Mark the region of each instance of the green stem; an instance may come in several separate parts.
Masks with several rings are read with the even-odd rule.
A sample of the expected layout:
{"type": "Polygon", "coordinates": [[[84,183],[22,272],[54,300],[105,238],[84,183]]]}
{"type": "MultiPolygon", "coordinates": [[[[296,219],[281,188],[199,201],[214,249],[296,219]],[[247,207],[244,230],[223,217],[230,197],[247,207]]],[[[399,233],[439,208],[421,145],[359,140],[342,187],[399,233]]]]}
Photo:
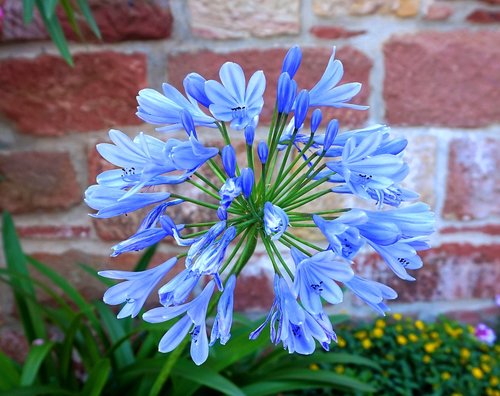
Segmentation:
{"type": "Polygon", "coordinates": [[[296,241],[303,244],[304,245],[309,247],[318,251],[322,251],[325,250],[321,248],[314,244],[307,241],[288,232],[285,232],[284,235],[288,238],[294,239],[296,241]]]}
{"type": "Polygon", "coordinates": [[[273,252],[266,235],[265,235],[263,230],[261,228],[260,232],[262,240],[264,244],[266,250],[271,260],[275,273],[279,275],[280,276],[282,276],[278,266],[275,260],[273,252]]]}
{"type": "Polygon", "coordinates": [[[292,272],[289,268],[282,256],[277,247],[273,241],[271,241],[270,244],[271,247],[281,263],[283,267],[293,281],[294,277],[294,276],[292,272]]]}
{"type": "Polygon", "coordinates": [[[193,174],[197,177],[210,187],[216,192],[218,193],[219,192],[219,188],[213,184],[210,180],[198,172],[196,172],[193,174]]]}
{"type": "Polygon", "coordinates": [[[289,238],[285,236],[283,236],[279,239],[280,243],[281,243],[290,248],[293,246],[305,254],[310,257],[311,255],[311,253],[310,253],[299,245],[289,238]]]}
{"type": "Polygon", "coordinates": [[[187,180],[188,183],[194,186],[199,189],[199,190],[204,192],[208,195],[217,200],[221,199],[220,198],[220,196],[209,190],[204,187],[196,182],[192,180],[187,180]]]}

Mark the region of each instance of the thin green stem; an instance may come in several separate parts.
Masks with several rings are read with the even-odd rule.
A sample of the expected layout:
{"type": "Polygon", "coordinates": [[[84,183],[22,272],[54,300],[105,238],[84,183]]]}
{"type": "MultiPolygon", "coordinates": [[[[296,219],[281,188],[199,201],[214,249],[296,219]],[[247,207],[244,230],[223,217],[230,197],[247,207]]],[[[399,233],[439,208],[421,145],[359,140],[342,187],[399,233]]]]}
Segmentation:
{"type": "Polygon", "coordinates": [[[218,200],[220,199],[220,196],[209,190],[198,183],[194,181],[189,179],[190,180],[187,180],[188,183],[194,186],[200,190],[204,192],[208,195],[218,200]]]}
{"type": "Polygon", "coordinates": [[[225,270],[229,265],[243,244],[243,243],[252,229],[248,228],[246,230],[234,248],[230,255],[225,261],[221,268],[220,267],[219,273],[223,273],[225,270]]]}
{"type": "MultiPolygon", "coordinates": [[[[322,196],[331,192],[331,191],[332,190],[328,189],[322,191],[315,194],[313,194],[302,199],[297,201],[295,201],[287,205],[283,205],[286,211],[290,210],[295,209],[308,203],[322,196]]],[[[278,206],[283,207],[282,205],[278,204],[277,203],[278,206]]]]}
{"type": "Polygon", "coordinates": [[[218,223],[217,221],[210,221],[210,222],[192,223],[186,224],[185,223],[184,228],[188,228],[203,227],[212,226],[218,223]]]}
{"type": "Polygon", "coordinates": [[[294,239],[296,241],[303,244],[304,245],[309,247],[318,251],[322,251],[325,250],[312,243],[291,233],[287,232],[285,232],[284,235],[288,238],[294,239]]]}
{"type": "Polygon", "coordinates": [[[293,272],[291,271],[283,258],[277,247],[273,241],[271,241],[270,244],[271,247],[281,263],[283,267],[293,281],[294,277],[293,272]]]}
{"type": "Polygon", "coordinates": [[[198,172],[196,172],[193,174],[197,177],[210,187],[216,192],[220,191],[219,190],[219,188],[215,185],[207,178],[198,172]]]}
{"type": "Polygon", "coordinates": [[[271,260],[275,273],[281,276],[281,272],[275,260],[273,252],[266,235],[265,235],[263,230],[261,228],[260,232],[263,243],[268,254],[271,260]]]}
{"type": "Polygon", "coordinates": [[[293,247],[292,246],[296,248],[305,254],[310,257],[311,255],[311,253],[310,253],[292,240],[288,240],[290,239],[285,236],[282,236],[278,241],[289,248],[293,247]]]}

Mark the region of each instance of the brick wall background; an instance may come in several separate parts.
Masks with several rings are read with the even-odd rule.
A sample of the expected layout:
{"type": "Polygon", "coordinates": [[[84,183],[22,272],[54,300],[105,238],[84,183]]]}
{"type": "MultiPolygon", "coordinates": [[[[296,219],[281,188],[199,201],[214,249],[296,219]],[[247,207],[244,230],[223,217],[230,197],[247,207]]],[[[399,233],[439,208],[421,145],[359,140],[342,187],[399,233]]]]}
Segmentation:
{"type": "MultiPolygon", "coordinates": [[[[92,221],[82,200],[83,192],[105,165],[94,149],[96,142],[105,140],[108,128],[119,128],[131,134],[154,131],[135,117],[135,93],[144,86],[158,89],[166,79],[179,87],[186,72],[197,71],[209,78],[215,77],[220,64],[229,59],[242,63],[248,73],[263,68],[268,81],[267,103],[273,103],[274,87],[284,52],[294,43],[302,46],[305,58],[297,79],[309,89],[324,69],[333,44],[346,69],[345,81],[359,81],[365,84],[358,100],[371,106],[367,112],[335,111],[328,115],[338,117],[345,128],[383,122],[410,140],[407,158],[412,170],[407,184],[421,192],[422,198],[436,210],[438,231],[433,240],[434,249],[424,254],[424,268],[417,272],[417,283],[403,283],[391,275],[376,257],[368,254],[356,266],[365,274],[388,283],[400,292],[399,302],[391,304],[393,311],[407,312],[429,319],[442,312],[475,322],[485,315],[499,314],[493,300],[500,287],[500,1],[364,0],[110,0],[93,2],[93,10],[103,35],[103,41],[74,42],[71,46],[76,66],[72,69],[61,60],[38,19],[28,27],[22,25],[20,0],[3,0],[0,38],[0,208],[13,212],[25,250],[58,269],[90,297],[102,296],[103,288],[76,268],[80,261],[99,268],[130,268],[138,258],[132,254],[109,259],[111,245],[133,233],[140,217],[135,215],[108,220],[92,221]]],[[[270,307],[272,292],[265,252],[259,249],[239,284],[237,308],[260,312],[270,307]]],[[[0,285],[0,325],[8,323],[13,308],[10,294],[0,285]]],[[[340,308],[359,316],[369,313],[364,306],[349,298],[340,308]]],[[[178,252],[172,244],[162,243],[154,262],[159,262],[178,252]]],[[[178,215],[203,217],[203,213],[184,212],[178,215]]],[[[270,110],[267,106],[261,119],[269,121],[270,110]]]]}

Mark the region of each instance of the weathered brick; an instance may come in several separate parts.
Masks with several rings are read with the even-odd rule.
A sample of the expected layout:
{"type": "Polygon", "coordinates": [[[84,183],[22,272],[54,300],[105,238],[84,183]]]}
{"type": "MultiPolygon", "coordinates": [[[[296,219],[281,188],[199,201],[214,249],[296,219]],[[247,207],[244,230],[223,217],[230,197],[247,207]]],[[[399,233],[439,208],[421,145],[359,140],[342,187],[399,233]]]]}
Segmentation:
{"type": "Polygon", "coordinates": [[[0,84],[2,88],[2,94],[0,98],[0,112],[15,124],[21,132],[42,136],[59,136],[71,131],[84,132],[118,125],[139,124],[140,120],[135,116],[137,91],[146,85],[146,58],[142,53],[122,54],[109,52],[84,53],[75,55],[75,68],[70,68],[60,57],[43,55],[33,59],[5,59],[0,62],[0,84]]]}
{"type": "Polygon", "coordinates": [[[242,311],[248,312],[252,311],[259,312],[263,312],[269,310],[273,302],[274,296],[272,281],[264,272],[256,275],[244,275],[239,277],[236,284],[234,301],[235,311],[243,312],[242,311]]]}
{"type": "MultiPolygon", "coordinates": [[[[173,23],[173,18],[169,8],[165,4],[165,2],[156,0],[136,0],[127,2],[120,0],[91,0],[90,5],[92,13],[101,33],[103,42],[113,42],[129,40],[138,40],[161,39],[170,37],[173,23]]],[[[98,41],[86,23],[80,23],[83,36],[86,40],[98,41]]],[[[66,20],[63,27],[68,38],[75,40],[79,40],[79,38],[74,32],[69,24],[66,20]]],[[[60,9],[59,15],[64,18],[64,11],[60,9]]]]}
{"type": "Polygon", "coordinates": [[[352,30],[348,29],[338,26],[313,26],[310,30],[311,34],[321,39],[341,39],[348,38],[364,34],[366,33],[366,30],[352,30]]]}
{"type": "Polygon", "coordinates": [[[76,180],[75,172],[70,160],[68,153],[58,152],[14,152],[0,154],[0,208],[15,213],[27,213],[39,210],[47,210],[66,209],[81,202],[81,192],[76,180]]]}
{"type": "Polygon", "coordinates": [[[481,226],[469,226],[465,225],[455,226],[450,226],[442,228],[438,231],[442,234],[465,233],[480,233],[492,235],[500,235],[500,225],[492,224],[481,226]]]}
{"type": "Polygon", "coordinates": [[[426,20],[435,21],[442,21],[448,19],[453,13],[453,9],[451,6],[444,4],[431,4],[428,8],[426,12],[425,17],[426,20]]]}
{"type": "Polygon", "coordinates": [[[86,226],[49,225],[26,225],[16,227],[18,234],[21,238],[40,239],[82,239],[90,237],[90,227],[86,226]]]}
{"type": "Polygon", "coordinates": [[[364,275],[387,284],[395,289],[399,295],[397,302],[436,301],[451,301],[460,299],[491,298],[498,292],[498,285],[500,281],[500,245],[473,245],[465,243],[452,243],[436,247],[420,253],[425,266],[416,271],[410,271],[415,278],[416,282],[409,282],[399,279],[388,269],[380,258],[374,254],[367,257],[365,261],[361,261],[356,265],[364,275]]]}
{"type": "MultiPolygon", "coordinates": [[[[227,61],[233,61],[241,64],[245,71],[247,79],[257,70],[263,70],[266,76],[266,91],[264,95],[265,104],[260,118],[265,124],[271,120],[273,106],[275,102],[275,94],[277,79],[281,70],[282,60],[286,53],[286,49],[273,49],[255,50],[251,49],[225,53],[215,53],[211,51],[202,51],[194,53],[181,53],[170,57],[168,63],[168,74],[169,82],[181,89],[183,77],[194,70],[209,79],[218,79],[218,72],[221,65],[227,61]]],[[[372,64],[369,58],[361,52],[351,47],[345,47],[338,50],[336,57],[344,63],[345,75],[342,82],[348,82],[357,81],[363,83],[363,89],[353,102],[357,103],[366,104],[369,96],[369,75],[372,64]]],[[[312,88],[322,75],[331,54],[331,48],[303,48],[303,55],[302,66],[299,70],[296,77],[299,87],[312,88]]],[[[327,109],[323,118],[338,118],[343,126],[361,125],[368,118],[368,112],[345,109],[327,109]]]]}
{"type": "Polygon", "coordinates": [[[479,9],[470,13],[467,17],[467,21],[481,24],[496,23],[500,22],[500,11],[487,10],[483,9],[479,9]]]}
{"type": "Polygon", "coordinates": [[[475,32],[462,30],[442,32],[426,32],[392,37],[384,46],[385,66],[384,97],[386,101],[386,118],[391,125],[439,125],[455,127],[478,127],[500,121],[500,92],[497,88],[500,84],[500,75],[497,70],[497,66],[500,61],[500,48],[497,44],[500,39],[500,32],[492,31],[475,32]]]}
{"type": "Polygon", "coordinates": [[[234,0],[230,2],[222,0],[188,0],[188,5],[191,18],[191,28],[194,35],[205,38],[214,39],[219,39],[255,37],[265,37],[288,34],[298,34],[300,30],[300,0],[273,0],[269,1],[259,0],[234,0]]]}
{"type": "Polygon", "coordinates": [[[392,14],[404,18],[418,15],[420,0],[336,0],[313,0],[312,6],[314,13],[320,16],[336,17],[340,16],[349,15],[392,14]]]}
{"type": "Polygon", "coordinates": [[[500,165],[500,158],[498,154],[500,150],[500,140],[491,138],[463,138],[452,140],[450,144],[446,198],[442,215],[447,219],[459,219],[463,220],[478,219],[486,219],[500,215],[500,176],[498,172],[500,165]]]}
{"type": "Polygon", "coordinates": [[[2,6],[3,18],[0,18],[0,37],[2,41],[14,41],[37,40],[42,40],[48,38],[48,33],[47,33],[42,20],[38,12],[34,11],[32,23],[26,25],[23,23],[23,3],[17,0],[4,0],[2,6]]]}

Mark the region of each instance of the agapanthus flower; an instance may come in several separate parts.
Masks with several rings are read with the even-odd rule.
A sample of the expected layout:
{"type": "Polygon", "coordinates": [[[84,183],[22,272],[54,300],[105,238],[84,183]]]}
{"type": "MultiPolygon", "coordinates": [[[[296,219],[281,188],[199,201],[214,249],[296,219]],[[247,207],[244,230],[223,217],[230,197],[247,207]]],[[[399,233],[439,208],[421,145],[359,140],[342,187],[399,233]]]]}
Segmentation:
{"type": "Polygon", "coordinates": [[[317,341],[326,351],[336,338],[328,313],[331,306],[342,303],[344,292],[351,292],[382,315],[389,309],[385,301],[397,298],[396,290],[363,276],[363,266],[358,254],[364,247],[372,248],[397,276],[405,280],[413,280],[413,272],[423,265],[419,252],[429,248],[429,237],[434,229],[434,216],[424,203],[405,204],[419,195],[404,188],[403,182],[410,169],[402,157],[408,142],[403,138],[392,138],[389,127],[380,125],[344,132],[340,120],[325,119],[319,107],[328,106],[361,110],[367,108],[351,102],[362,86],[355,82],[340,85],[344,68],[333,53],[321,78],[314,87],[301,87],[294,78],[302,62],[300,47],[293,47],[285,56],[277,86],[270,88],[278,95],[271,128],[262,140],[255,140],[266,82],[263,71],[256,71],[246,83],[244,68],[230,61],[222,65],[219,72],[220,82],[207,79],[193,71],[184,80],[185,96],[169,84],[163,84],[163,94],[150,89],[140,90],[138,116],[161,131],[185,130],[184,138],[159,139],[142,133],[133,138],[119,131],[110,131],[111,142],[98,145],[99,154],[116,167],[97,176],[97,183],[86,190],[85,199],[97,218],[119,217],[142,208],[145,214],[137,232],[112,247],[112,256],[140,250],[167,239],[184,251],[159,266],[141,272],[103,271],[101,276],[125,280],[105,292],[104,301],[113,305],[124,304],[117,317],[137,316],[150,295],[158,287],[158,307],[144,312],[143,319],[154,324],[179,318],[158,343],[160,352],[168,352],[178,347],[186,336],[191,335],[191,357],[197,365],[207,360],[210,348],[217,340],[229,346],[238,275],[248,265],[259,241],[267,253],[270,268],[274,271],[274,301],[265,320],[249,337],[254,340],[269,324],[271,342],[281,345],[291,353],[310,354],[315,350],[317,341]],[[347,193],[372,202],[374,211],[338,206],[336,199],[318,201],[321,197],[347,193]],[[197,222],[181,217],[183,213],[193,213],[197,207],[204,210],[203,220],[197,222]],[[213,134],[196,131],[199,126],[219,129],[221,140],[216,144],[213,134]],[[162,279],[175,266],[180,267],[168,282],[162,279]],[[324,235],[321,242],[309,239],[309,234],[324,235]],[[235,150],[242,145],[246,153],[246,161],[235,150]],[[207,327],[207,316],[214,315],[213,325],[207,327]]]}

